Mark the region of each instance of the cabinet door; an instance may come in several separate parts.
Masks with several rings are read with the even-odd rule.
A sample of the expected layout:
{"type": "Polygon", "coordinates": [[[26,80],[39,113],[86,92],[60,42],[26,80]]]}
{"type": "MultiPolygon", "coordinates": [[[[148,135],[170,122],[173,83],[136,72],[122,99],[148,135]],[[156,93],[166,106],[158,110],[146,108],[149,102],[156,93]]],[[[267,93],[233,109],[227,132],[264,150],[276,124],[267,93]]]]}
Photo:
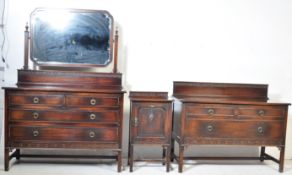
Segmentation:
{"type": "Polygon", "coordinates": [[[170,139],[171,125],[171,113],[169,109],[171,108],[171,105],[167,103],[145,103],[134,102],[132,105],[132,113],[131,117],[132,127],[132,137],[133,141],[137,142],[141,142],[156,143],[166,142],[170,139]]]}

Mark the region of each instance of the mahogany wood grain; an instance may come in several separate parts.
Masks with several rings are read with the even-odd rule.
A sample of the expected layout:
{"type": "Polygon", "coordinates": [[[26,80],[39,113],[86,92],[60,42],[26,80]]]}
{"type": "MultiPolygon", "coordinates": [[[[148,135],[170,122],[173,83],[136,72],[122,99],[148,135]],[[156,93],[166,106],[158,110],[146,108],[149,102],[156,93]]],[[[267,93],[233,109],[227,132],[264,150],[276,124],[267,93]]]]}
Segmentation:
{"type": "MultiPolygon", "coordinates": [[[[102,149],[113,154],[105,155],[101,158],[105,157],[112,158],[117,160],[117,169],[120,173],[122,164],[122,143],[123,121],[123,98],[124,92],[121,88],[121,74],[105,73],[95,73],[51,71],[19,70],[18,87],[4,87],[5,93],[5,171],[8,171],[10,159],[14,157],[18,159],[23,157],[21,150],[25,148],[50,149],[60,148],[65,149],[91,149],[89,150],[102,149]],[[17,150],[10,154],[15,148],[17,150]]],[[[35,157],[40,156],[36,154],[35,157]]]]}
{"type": "Polygon", "coordinates": [[[130,172],[134,171],[133,170],[134,158],[134,146],[138,144],[141,145],[157,145],[162,146],[162,164],[166,164],[166,171],[168,172],[170,169],[171,136],[172,114],[172,100],[169,100],[168,97],[167,92],[159,92],[131,91],[129,96],[131,102],[130,109],[131,107],[130,118],[129,146],[128,164],[130,165],[130,172]]]}
{"type": "MultiPolygon", "coordinates": [[[[184,157],[184,151],[190,145],[233,145],[256,146],[261,147],[261,151],[258,159],[262,161],[267,160],[273,160],[279,163],[279,171],[282,172],[284,164],[284,156],[288,107],[291,104],[285,103],[267,103],[268,85],[258,84],[241,84],[219,83],[187,82],[174,82],[173,87],[174,106],[173,125],[172,158],[177,157],[174,153],[174,140],[179,144],[179,155],[177,159],[179,163],[178,171],[182,173],[183,169],[184,160],[189,159],[195,160],[202,157],[184,157]],[[280,148],[280,158],[276,159],[265,152],[265,146],[274,146],[280,148]]],[[[216,160],[225,158],[211,157],[206,157],[207,160],[214,159],[216,160]]],[[[227,160],[231,158],[226,157],[227,160]]],[[[243,157],[242,160],[247,159],[243,157]]]]}

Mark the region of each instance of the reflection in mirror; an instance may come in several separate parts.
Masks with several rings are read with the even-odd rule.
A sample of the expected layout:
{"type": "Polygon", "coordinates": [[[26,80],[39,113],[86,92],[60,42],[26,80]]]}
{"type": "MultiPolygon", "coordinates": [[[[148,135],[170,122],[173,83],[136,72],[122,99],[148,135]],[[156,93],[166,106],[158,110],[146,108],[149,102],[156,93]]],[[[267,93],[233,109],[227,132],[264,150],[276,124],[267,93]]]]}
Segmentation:
{"type": "Polygon", "coordinates": [[[105,11],[82,10],[48,9],[37,9],[32,13],[31,20],[31,24],[32,28],[31,32],[31,59],[39,65],[51,65],[49,64],[58,65],[58,64],[65,65],[85,65],[104,66],[110,63],[112,56],[112,26],[113,20],[111,15],[105,11]]]}

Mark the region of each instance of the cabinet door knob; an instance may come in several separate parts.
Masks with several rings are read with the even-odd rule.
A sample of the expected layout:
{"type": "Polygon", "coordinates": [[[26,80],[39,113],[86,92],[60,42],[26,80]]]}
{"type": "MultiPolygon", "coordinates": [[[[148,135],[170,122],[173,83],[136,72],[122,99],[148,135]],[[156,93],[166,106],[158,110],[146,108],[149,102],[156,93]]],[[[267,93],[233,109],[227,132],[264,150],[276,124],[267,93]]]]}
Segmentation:
{"type": "Polygon", "coordinates": [[[33,134],[34,137],[37,137],[39,135],[39,131],[38,130],[34,130],[32,134],[33,134]]]}
{"type": "Polygon", "coordinates": [[[210,115],[214,115],[215,114],[215,110],[211,108],[207,110],[207,113],[210,115]]]}
{"type": "Polygon", "coordinates": [[[96,105],[96,99],[91,99],[90,102],[91,105],[96,105]]]}
{"type": "Polygon", "coordinates": [[[139,122],[137,117],[134,117],[133,125],[134,127],[138,127],[138,122],[139,122]]]}
{"type": "Polygon", "coordinates": [[[258,113],[258,115],[262,117],[263,116],[265,115],[265,111],[263,110],[259,110],[258,113]]]}
{"type": "Polygon", "coordinates": [[[33,99],[33,103],[37,104],[38,102],[39,104],[39,98],[38,97],[34,97],[33,99]]]}
{"type": "Polygon", "coordinates": [[[95,132],[91,131],[89,133],[89,137],[92,138],[96,137],[95,136],[95,132]]]}
{"type": "Polygon", "coordinates": [[[33,112],[33,117],[34,119],[38,119],[39,117],[39,113],[37,112],[33,112]]]}
{"type": "Polygon", "coordinates": [[[214,128],[212,125],[208,125],[207,128],[208,131],[211,132],[215,129],[214,128]]]}
{"type": "Polygon", "coordinates": [[[96,115],[93,113],[92,112],[89,116],[91,120],[95,120],[96,119],[96,115]]]}
{"type": "Polygon", "coordinates": [[[257,128],[258,133],[263,133],[264,131],[263,126],[262,128],[261,126],[257,128]]]}

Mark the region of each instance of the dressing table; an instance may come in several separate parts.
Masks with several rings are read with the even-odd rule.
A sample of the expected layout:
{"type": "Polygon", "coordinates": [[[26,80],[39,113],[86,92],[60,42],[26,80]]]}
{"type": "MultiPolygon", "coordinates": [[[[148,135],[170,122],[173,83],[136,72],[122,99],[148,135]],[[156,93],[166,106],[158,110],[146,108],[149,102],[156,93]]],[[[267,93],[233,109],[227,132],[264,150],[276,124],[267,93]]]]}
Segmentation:
{"type": "Polygon", "coordinates": [[[55,9],[38,8],[31,14],[30,25],[26,26],[25,37],[24,68],[17,71],[18,80],[15,87],[4,87],[5,93],[5,152],[4,156],[5,171],[8,171],[10,159],[14,158],[19,159],[23,157],[82,158],[90,158],[113,159],[117,161],[117,171],[121,172],[122,160],[123,105],[122,74],[117,72],[118,33],[114,31],[114,20],[109,12],[101,10],[55,9]],[[103,150],[105,155],[48,155],[26,154],[21,151],[26,148],[35,149],[52,150],[56,149],[67,150],[73,149],[82,150],[103,150]]]}

